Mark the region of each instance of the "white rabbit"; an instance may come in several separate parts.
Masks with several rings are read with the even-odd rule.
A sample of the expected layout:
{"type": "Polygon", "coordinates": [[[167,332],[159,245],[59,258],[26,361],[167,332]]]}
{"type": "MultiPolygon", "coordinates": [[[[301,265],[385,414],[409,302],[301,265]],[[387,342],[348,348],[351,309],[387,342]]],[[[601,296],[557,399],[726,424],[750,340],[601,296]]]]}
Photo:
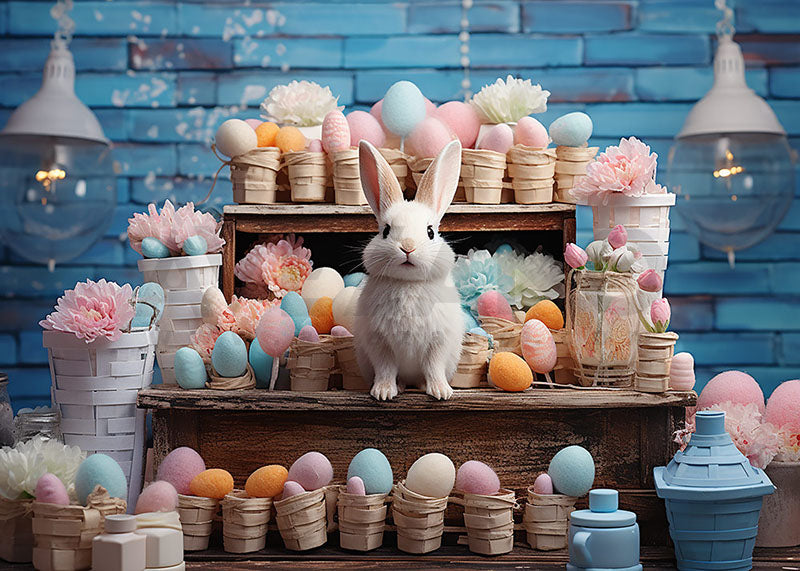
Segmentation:
{"type": "Polygon", "coordinates": [[[438,226],[455,193],[460,173],[461,145],[455,139],[443,149],[422,177],[414,201],[405,201],[396,178],[386,161],[375,147],[365,141],[360,141],[359,154],[361,183],[368,201],[378,221],[378,233],[364,249],[363,260],[368,276],[359,298],[354,326],[356,352],[362,375],[373,380],[371,395],[378,400],[392,399],[408,384],[418,385],[436,399],[449,399],[453,392],[449,384],[460,358],[465,324],[458,294],[451,277],[455,254],[438,232],[438,226]]]}

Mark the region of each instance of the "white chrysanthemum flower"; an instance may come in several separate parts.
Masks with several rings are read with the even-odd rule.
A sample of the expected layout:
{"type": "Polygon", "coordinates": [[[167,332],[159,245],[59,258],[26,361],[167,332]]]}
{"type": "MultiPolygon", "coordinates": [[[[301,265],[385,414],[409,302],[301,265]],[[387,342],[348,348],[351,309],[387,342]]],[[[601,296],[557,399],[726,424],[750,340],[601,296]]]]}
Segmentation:
{"type": "Polygon", "coordinates": [[[299,82],[295,80],[287,85],[280,85],[273,88],[261,105],[262,118],[282,125],[305,126],[321,125],[324,118],[330,111],[344,109],[343,105],[337,107],[338,97],[334,97],[329,87],[323,87],[316,83],[303,80],[299,82]]]}
{"type": "Polygon", "coordinates": [[[27,497],[34,497],[35,488],[40,477],[48,472],[57,476],[71,494],[74,487],[75,474],[85,455],[78,447],[66,445],[58,441],[41,437],[37,437],[10,447],[0,448],[0,495],[11,500],[27,497]]]}
{"type": "Polygon", "coordinates": [[[544,299],[555,299],[563,296],[564,290],[563,282],[564,278],[563,268],[552,256],[537,252],[527,256],[518,254],[512,250],[507,250],[493,255],[502,269],[503,273],[513,278],[513,286],[505,292],[510,299],[511,304],[520,310],[529,308],[544,299]]]}
{"type": "Polygon", "coordinates": [[[532,84],[531,79],[521,80],[508,75],[505,81],[501,78],[497,79],[495,83],[484,86],[478,93],[473,96],[471,103],[482,118],[490,123],[505,123],[516,122],[523,117],[535,113],[545,112],[547,108],[547,102],[550,92],[542,89],[539,84],[532,84]]]}

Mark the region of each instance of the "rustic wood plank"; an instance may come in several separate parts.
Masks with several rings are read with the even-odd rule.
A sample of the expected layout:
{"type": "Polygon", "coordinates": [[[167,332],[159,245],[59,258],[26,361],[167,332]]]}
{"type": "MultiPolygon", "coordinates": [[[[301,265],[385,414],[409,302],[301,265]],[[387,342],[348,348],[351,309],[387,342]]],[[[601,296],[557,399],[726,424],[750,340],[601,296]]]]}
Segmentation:
{"type": "Polygon", "coordinates": [[[223,264],[220,279],[222,283],[222,291],[228,301],[230,302],[234,293],[235,282],[234,271],[237,258],[236,253],[236,221],[235,217],[224,217],[221,236],[225,241],[225,245],[223,251],[223,264]]]}
{"type": "MultiPolygon", "coordinates": [[[[350,215],[354,214],[372,216],[372,211],[369,206],[350,206],[325,203],[316,204],[277,203],[275,204],[232,204],[224,206],[223,214],[240,215],[275,216],[298,215],[350,215]]],[[[548,212],[575,212],[576,205],[557,203],[525,205],[521,204],[505,204],[491,205],[460,203],[454,203],[448,208],[447,213],[487,214],[496,213],[522,213],[526,214],[548,212]]]]}

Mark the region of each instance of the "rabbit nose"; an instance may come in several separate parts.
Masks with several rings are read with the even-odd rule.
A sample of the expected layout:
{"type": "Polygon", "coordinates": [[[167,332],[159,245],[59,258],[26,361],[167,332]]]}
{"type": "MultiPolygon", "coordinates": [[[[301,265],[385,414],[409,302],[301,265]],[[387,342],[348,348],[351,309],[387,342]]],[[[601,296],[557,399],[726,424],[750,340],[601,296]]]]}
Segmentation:
{"type": "Polygon", "coordinates": [[[415,244],[413,240],[407,239],[403,239],[400,243],[400,248],[405,254],[409,254],[415,250],[415,244]]]}

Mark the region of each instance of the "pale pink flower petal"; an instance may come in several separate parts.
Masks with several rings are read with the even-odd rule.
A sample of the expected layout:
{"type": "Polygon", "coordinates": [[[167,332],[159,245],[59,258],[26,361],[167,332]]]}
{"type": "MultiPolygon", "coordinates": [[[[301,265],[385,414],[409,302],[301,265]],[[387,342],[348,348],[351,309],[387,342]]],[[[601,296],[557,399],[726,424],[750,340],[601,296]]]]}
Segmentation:
{"type": "Polygon", "coordinates": [[[191,339],[191,346],[198,352],[205,362],[209,364],[214,345],[218,337],[222,334],[223,330],[214,325],[203,323],[195,332],[191,339]]]}
{"type": "Polygon", "coordinates": [[[262,274],[264,281],[269,289],[277,298],[281,298],[286,295],[289,291],[301,291],[303,284],[312,271],[312,265],[308,260],[292,255],[280,258],[272,256],[268,257],[262,266],[262,274]]]}
{"type": "Polygon", "coordinates": [[[183,244],[186,238],[197,235],[205,238],[208,248],[208,253],[215,253],[220,251],[226,242],[220,237],[221,222],[217,222],[211,214],[195,211],[193,203],[188,203],[177,210],[168,199],[159,213],[154,203],[149,205],[147,214],[135,213],[129,221],[128,232],[129,240],[133,249],[141,254],[141,243],[144,238],[151,237],[159,239],[169,250],[172,256],[181,255],[183,244]]]}
{"type": "Polygon", "coordinates": [[[609,196],[614,193],[621,193],[630,197],[639,197],[646,193],[655,193],[664,192],[663,188],[654,182],[657,163],[657,154],[650,151],[650,147],[634,137],[627,139],[621,139],[619,146],[610,146],[587,166],[586,176],[580,178],[572,191],[578,200],[594,202],[598,201],[607,202],[609,196]]]}

